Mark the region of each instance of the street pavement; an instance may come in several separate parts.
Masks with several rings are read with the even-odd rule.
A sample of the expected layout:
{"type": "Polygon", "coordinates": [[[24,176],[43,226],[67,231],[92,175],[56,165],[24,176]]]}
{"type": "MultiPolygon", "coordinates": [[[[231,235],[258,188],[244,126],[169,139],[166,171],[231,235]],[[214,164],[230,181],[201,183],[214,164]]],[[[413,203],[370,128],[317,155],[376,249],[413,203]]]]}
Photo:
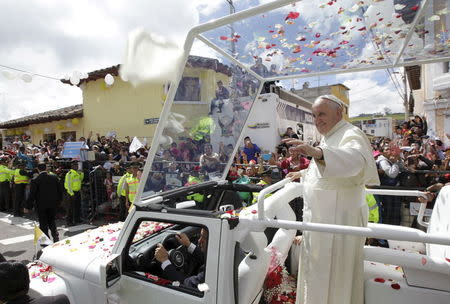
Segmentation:
{"type": "MultiPolygon", "coordinates": [[[[14,217],[12,214],[0,212],[0,253],[8,260],[13,260],[25,263],[32,261],[35,254],[34,237],[34,224],[38,225],[37,219],[35,215],[29,214],[24,217],[14,217]]],[[[89,229],[97,227],[93,225],[84,224],[68,227],[65,226],[65,221],[60,219],[56,221],[60,239],[64,239],[89,229]]]]}

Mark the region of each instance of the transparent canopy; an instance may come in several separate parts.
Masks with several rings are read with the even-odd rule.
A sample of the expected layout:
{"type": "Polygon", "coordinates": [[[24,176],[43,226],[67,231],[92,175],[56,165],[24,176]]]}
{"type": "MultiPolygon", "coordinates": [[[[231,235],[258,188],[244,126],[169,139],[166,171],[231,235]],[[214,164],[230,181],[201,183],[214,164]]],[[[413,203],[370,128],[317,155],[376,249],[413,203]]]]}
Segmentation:
{"type": "Polygon", "coordinates": [[[265,82],[269,81],[388,68],[450,60],[450,0],[372,0],[368,1],[346,0],[308,0],[300,1],[278,0],[203,24],[191,30],[185,43],[186,59],[180,68],[183,72],[178,82],[170,85],[161,118],[154,136],[138,195],[166,190],[207,180],[224,179],[244,136],[242,132],[251,109],[265,82]],[[199,51],[207,57],[191,56],[199,51]]]}

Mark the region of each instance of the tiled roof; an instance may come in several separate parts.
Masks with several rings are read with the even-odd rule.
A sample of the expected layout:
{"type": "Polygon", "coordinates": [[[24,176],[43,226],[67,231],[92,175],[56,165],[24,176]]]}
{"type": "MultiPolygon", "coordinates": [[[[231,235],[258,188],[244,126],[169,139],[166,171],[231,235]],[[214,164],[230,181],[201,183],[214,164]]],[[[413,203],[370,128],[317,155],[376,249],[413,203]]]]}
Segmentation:
{"type": "Polygon", "coordinates": [[[4,129],[12,128],[23,127],[31,124],[42,123],[59,120],[68,119],[79,117],[83,117],[83,104],[78,104],[80,105],[76,105],[36,114],[0,123],[0,128],[6,128],[4,129]]]}

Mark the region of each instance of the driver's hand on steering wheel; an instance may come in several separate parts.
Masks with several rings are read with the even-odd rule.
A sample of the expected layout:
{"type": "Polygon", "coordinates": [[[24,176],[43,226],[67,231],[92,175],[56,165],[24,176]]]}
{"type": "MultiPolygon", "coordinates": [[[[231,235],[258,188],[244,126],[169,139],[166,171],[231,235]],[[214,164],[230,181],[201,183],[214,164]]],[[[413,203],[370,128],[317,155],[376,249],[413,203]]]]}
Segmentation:
{"type": "Polygon", "coordinates": [[[156,249],[155,252],[154,256],[155,258],[158,262],[162,263],[167,260],[168,260],[168,253],[166,249],[164,248],[162,244],[158,244],[156,249]]]}
{"type": "Polygon", "coordinates": [[[185,247],[189,247],[191,243],[189,239],[185,233],[180,233],[175,236],[175,237],[179,243],[185,246],[185,247]]]}

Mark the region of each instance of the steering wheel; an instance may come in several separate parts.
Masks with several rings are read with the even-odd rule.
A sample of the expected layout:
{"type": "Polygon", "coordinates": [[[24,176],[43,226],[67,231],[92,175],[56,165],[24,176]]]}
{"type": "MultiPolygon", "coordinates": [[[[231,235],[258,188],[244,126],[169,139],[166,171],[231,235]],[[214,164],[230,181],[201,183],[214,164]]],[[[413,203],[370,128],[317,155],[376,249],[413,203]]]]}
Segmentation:
{"type": "Polygon", "coordinates": [[[162,242],[162,244],[168,251],[168,256],[169,260],[176,269],[179,270],[188,275],[192,274],[195,267],[195,264],[192,258],[188,254],[187,248],[183,245],[179,245],[178,241],[176,237],[177,233],[172,233],[167,235],[162,242]]]}
{"type": "Polygon", "coordinates": [[[186,247],[182,245],[178,245],[178,241],[176,238],[177,233],[173,233],[168,235],[163,239],[162,244],[166,249],[168,252],[168,257],[170,262],[179,270],[184,270],[186,264],[187,266],[188,263],[188,254],[187,249],[186,247]]]}

